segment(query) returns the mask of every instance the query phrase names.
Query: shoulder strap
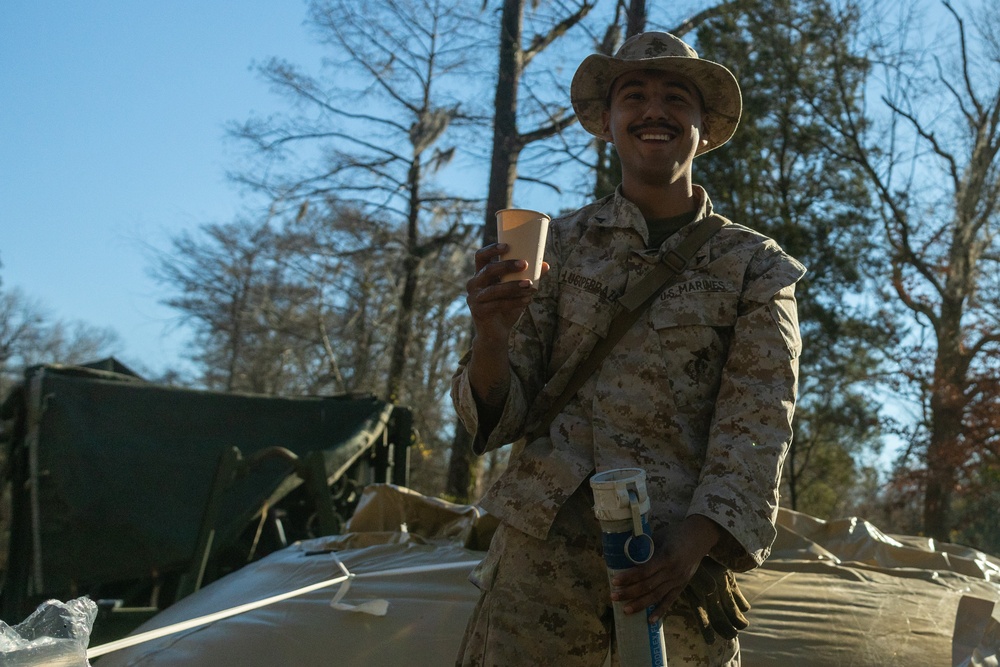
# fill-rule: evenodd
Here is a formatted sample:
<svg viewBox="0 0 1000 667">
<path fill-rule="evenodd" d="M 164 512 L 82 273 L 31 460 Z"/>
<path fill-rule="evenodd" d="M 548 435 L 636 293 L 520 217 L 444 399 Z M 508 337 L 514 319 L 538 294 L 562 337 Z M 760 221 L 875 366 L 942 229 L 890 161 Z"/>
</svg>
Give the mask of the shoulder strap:
<svg viewBox="0 0 1000 667">
<path fill-rule="evenodd" d="M 597 343 L 589 355 L 575 370 L 564 390 L 550 407 L 543 418 L 531 432 L 538 434 L 547 431 L 550 424 L 601 363 L 610 351 L 648 308 L 666 285 L 667 281 L 685 270 L 696 252 L 726 224 L 726 220 L 719 215 L 710 215 L 701 221 L 675 248 L 664 255 L 662 262 L 658 262 L 649 272 L 618 299 L 618 312 L 612 321 L 606 336 Z"/>
</svg>

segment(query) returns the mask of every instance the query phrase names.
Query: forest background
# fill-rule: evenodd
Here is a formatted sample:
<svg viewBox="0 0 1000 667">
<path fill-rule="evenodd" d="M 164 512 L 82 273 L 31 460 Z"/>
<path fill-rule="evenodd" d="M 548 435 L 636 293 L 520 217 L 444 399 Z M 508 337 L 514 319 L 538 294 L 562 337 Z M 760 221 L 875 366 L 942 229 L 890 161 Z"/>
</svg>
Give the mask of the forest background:
<svg viewBox="0 0 1000 667">
<path fill-rule="evenodd" d="M 414 408 L 419 435 L 412 449 L 412 487 L 462 502 L 475 499 L 504 467 L 506 451 L 474 460 L 447 398 L 451 375 L 471 333 L 463 295 L 474 249 L 492 240 L 494 211 L 515 204 L 559 214 L 609 193 L 619 178 L 613 149 L 581 130 L 568 103 L 568 84 L 577 64 L 590 52 L 612 53 L 626 36 L 647 28 L 680 34 L 705 57 L 730 66 L 744 89 L 744 117 L 732 143 L 695 161 L 695 176 L 723 215 L 772 236 L 810 269 L 798 292 L 804 344 L 795 436 L 782 477 L 782 505 L 825 519 L 858 514 L 891 532 L 922 534 L 1000 554 L 998 428 L 1000 420 L 1000 278 L 996 241 L 1000 187 L 1000 10 L 986 2 L 965 4 L 830 0 L 742 0 L 708 3 L 678 16 L 672 3 L 636 0 L 370 0 L 312 0 L 304 20 L 328 57 L 315 70 L 277 57 L 258 63 L 259 78 L 287 104 L 282 113 L 236 119 L 228 134 L 241 153 L 229 171 L 232 182 L 256 202 L 256 207 L 178 234 L 150 256 L 150 271 L 169 291 L 164 301 L 191 332 L 188 366 L 149 379 L 169 384 L 274 395 L 369 393 Z M 114 350 L 114 331 L 55 320 L 25 293 L 0 286 L 0 395 L 10 389 L 29 364 L 87 362 Z"/>
</svg>

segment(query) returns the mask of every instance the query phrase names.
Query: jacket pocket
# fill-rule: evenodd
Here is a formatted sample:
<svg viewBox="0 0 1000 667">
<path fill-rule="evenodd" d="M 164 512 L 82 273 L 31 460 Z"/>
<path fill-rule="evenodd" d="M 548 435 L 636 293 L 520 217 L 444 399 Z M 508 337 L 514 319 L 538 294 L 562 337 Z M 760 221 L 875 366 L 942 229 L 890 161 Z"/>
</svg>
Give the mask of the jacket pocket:
<svg viewBox="0 0 1000 667">
<path fill-rule="evenodd" d="M 734 327 L 738 315 L 738 294 L 734 292 L 696 292 L 675 296 L 671 295 L 672 290 L 666 290 L 652 306 L 650 316 L 653 327 L 658 330 L 668 329 L 672 327 Z"/>
<path fill-rule="evenodd" d="M 669 387 L 677 408 L 692 407 L 684 412 L 708 410 L 716 399 L 736 322 L 738 297 L 736 293 L 722 292 L 702 292 L 669 297 L 658 301 L 653 305 L 650 315 L 650 323 L 659 341 L 660 358 L 666 383 Z"/>
<path fill-rule="evenodd" d="M 599 295 L 585 290 L 567 283 L 561 283 L 561 293 L 558 306 L 558 314 L 560 318 L 602 337 L 606 335 L 615 309 L 613 305 Z"/>
</svg>

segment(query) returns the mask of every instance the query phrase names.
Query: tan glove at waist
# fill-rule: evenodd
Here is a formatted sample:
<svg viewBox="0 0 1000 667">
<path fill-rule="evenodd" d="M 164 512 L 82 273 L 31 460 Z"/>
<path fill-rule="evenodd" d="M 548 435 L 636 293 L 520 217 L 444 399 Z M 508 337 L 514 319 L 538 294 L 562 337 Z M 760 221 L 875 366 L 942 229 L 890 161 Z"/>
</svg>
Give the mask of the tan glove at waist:
<svg viewBox="0 0 1000 667">
<path fill-rule="evenodd" d="M 700 624 L 704 640 L 709 644 L 714 643 L 717 635 L 729 640 L 735 639 L 740 631 L 746 629 L 750 623 L 743 614 L 750 610 L 750 605 L 739 589 L 734 573 L 711 558 L 705 557 L 694 575 L 683 592 L 683 596 L 694 610 Z"/>
</svg>

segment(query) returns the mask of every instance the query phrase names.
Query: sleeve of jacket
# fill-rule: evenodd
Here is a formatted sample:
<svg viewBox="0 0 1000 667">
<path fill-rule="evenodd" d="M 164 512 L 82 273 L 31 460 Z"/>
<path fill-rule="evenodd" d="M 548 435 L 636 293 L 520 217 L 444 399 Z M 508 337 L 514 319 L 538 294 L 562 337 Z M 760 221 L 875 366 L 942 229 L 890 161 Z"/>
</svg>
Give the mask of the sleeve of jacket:
<svg viewBox="0 0 1000 667">
<path fill-rule="evenodd" d="M 805 274 L 805 268 L 769 241 L 748 266 L 729 354 L 724 370 L 709 436 L 706 460 L 688 513 L 708 516 L 728 532 L 710 555 L 731 569 L 744 571 L 760 565 L 767 558 L 776 535 L 775 525 L 781 469 L 792 437 L 792 420 L 797 394 L 798 362 L 801 346 L 794 285 Z"/>
<path fill-rule="evenodd" d="M 467 365 L 472 352 L 467 352 L 460 361 L 458 368 L 452 379 L 451 397 L 458 416 L 469 433 L 474 436 L 473 449 L 476 454 L 481 454 L 515 441 L 524 434 L 532 403 L 546 381 L 545 371 L 550 354 L 552 337 L 556 326 L 559 276 L 559 236 L 553 224 L 550 228 L 545 254 L 551 270 L 539 281 L 539 291 L 512 331 L 509 344 L 509 356 L 511 371 L 511 385 L 500 420 L 491 433 L 486 436 L 480 430 L 476 403 L 468 376 Z"/>
</svg>

